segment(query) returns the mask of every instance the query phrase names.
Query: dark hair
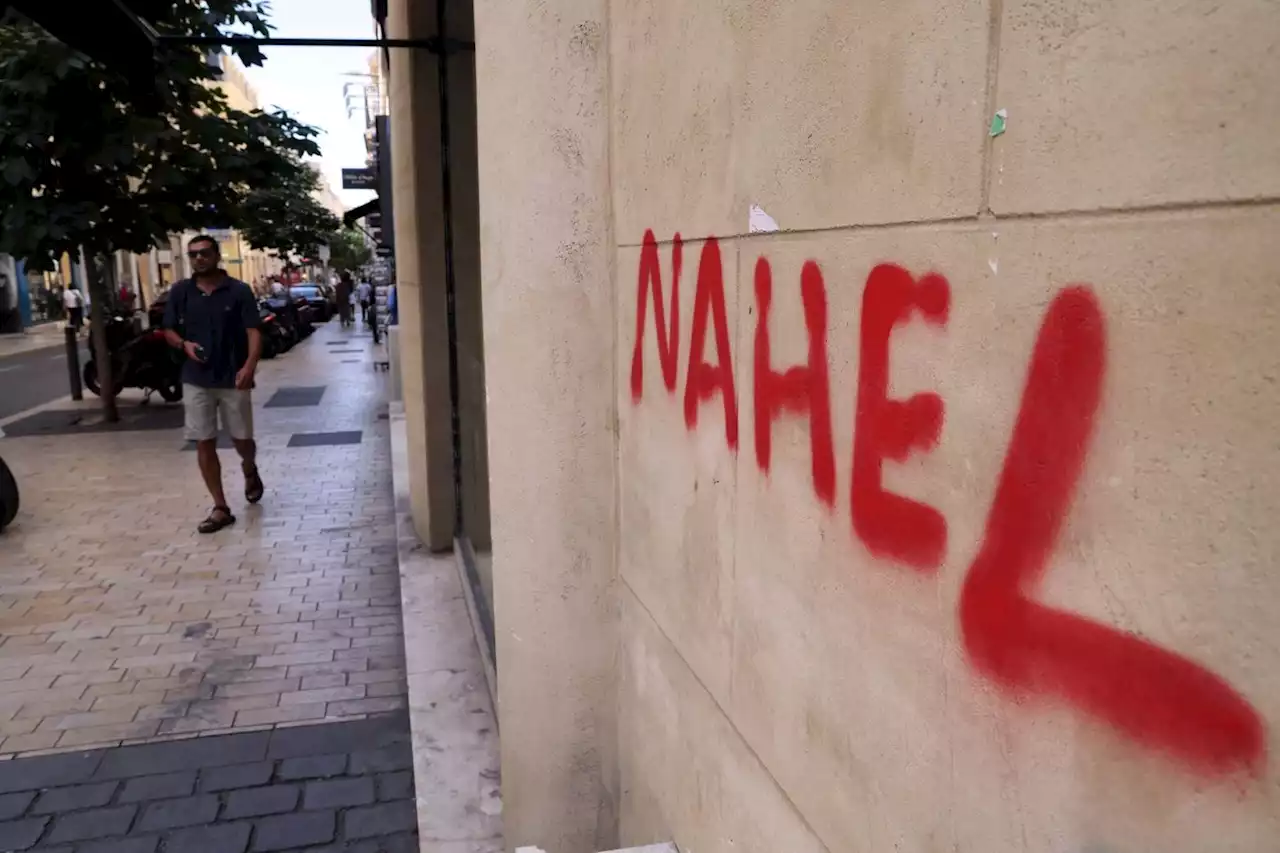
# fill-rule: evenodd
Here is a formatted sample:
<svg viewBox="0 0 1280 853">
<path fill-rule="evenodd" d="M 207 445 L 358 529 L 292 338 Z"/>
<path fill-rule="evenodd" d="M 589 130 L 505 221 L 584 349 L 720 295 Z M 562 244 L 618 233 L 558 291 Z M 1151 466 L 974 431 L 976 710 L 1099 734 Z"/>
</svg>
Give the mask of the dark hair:
<svg viewBox="0 0 1280 853">
<path fill-rule="evenodd" d="M 213 248 L 215 252 L 220 255 L 220 243 L 213 237 L 206 234 L 200 234 L 189 240 L 187 244 L 189 248 L 197 243 L 208 242 Z"/>
</svg>

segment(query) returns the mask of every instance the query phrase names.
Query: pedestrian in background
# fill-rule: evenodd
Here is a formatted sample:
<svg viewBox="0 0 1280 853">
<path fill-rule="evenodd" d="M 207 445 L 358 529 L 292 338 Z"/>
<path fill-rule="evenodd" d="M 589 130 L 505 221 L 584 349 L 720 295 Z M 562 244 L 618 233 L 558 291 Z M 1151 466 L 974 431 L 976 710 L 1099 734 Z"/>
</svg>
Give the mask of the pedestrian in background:
<svg viewBox="0 0 1280 853">
<path fill-rule="evenodd" d="M 357 288 L 357 296 L 361 309 L 361 321 L 367 325 L 370 323 L 370 309 L 372 293 L 372 288 L 368 281 L 362 279 Z"/>
<path fill-rule="evenodd" d="M 340 317 L 341 327 L 346 328 L 353 324 L 352 313 L 353 292 L 350 272 L 343 271 L 340 276 L 336 289 L 335 296 Z"/>
<path fill-rule="evenodd" d="M 183 380 L 186 438 L 196 442 L 198 465 L 215 507 L 196 529 L 203 534 L 213 533 L 235 523 L 224 493 L 217 444 L 219 419 L 227 430 L 242 461 L 246 499 L 250 504 L 260 502 L 265 490 L 256 462 L 251 393 L 257 364 L 261 355 L 260 314 L 251 288 L 220 269 L 220 246 L 212 237 L 201 235 L 188 242 L 188 254 L 194 277 L 176 283 L 169 292 L 164 323 L 166 338 L 173 347 L 184 351 Z"/>
<path fill-rule="evenodd" d="M 74 288 L 67 288 L 63 293 L 63 303 L 70 325 L 78 334 L 83 327 L 84 311 L 84 298 L 82 293 Z"/>
</svg>

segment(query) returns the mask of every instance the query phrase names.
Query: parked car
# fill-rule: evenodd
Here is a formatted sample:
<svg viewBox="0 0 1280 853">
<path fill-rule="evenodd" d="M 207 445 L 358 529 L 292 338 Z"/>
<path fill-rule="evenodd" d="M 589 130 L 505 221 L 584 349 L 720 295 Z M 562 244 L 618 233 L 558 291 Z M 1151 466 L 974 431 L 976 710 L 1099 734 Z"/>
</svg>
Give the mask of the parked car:
<svg viewBox="0 0 1280 853">
<path fill-rule="evenodd" d="M 311 318 L 313 322 L 326 322 L 332 317 L 334 310 L 332 302 L 319 284 L 297 284 L 292 286 L 290 291 L 295 303 L 304 304 L 311 309 Z"/>
</svg>

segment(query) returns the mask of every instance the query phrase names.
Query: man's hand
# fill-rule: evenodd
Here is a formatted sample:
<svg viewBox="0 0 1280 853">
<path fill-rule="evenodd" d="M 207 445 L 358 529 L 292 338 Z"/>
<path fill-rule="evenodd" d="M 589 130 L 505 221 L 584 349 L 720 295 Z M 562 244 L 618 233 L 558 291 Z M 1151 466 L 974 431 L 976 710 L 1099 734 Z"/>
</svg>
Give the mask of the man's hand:
<svg viewBox="0 0 1280 853">
<path fill-rule="evenodd" d="M 252 363 L 246 363 L 237 373 L 235 379 L 235 387 L 239 390 L 250 390 L 253 386 L 256 366 Z"/>
<path fill-rule="evenodd" d="M 194 342 L 188 340 L 182 342 L 182 349 L 188 358 L 198 363 L 203 363 L 204 359 L 198 355 L 198 345 Z"/>
</svg>

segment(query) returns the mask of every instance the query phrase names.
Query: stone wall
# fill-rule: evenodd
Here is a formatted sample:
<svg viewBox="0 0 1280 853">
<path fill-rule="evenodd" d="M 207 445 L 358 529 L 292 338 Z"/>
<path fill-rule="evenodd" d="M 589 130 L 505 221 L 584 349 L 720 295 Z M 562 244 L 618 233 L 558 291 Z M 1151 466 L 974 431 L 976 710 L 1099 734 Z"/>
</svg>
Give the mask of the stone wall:
<svg viewBox="0 0 1280 853">
<path fill-rule="evenodd" d="M 1271 303 L 1280 262 L 1280 7 L 1266 0 L 1107 4 L 1083 0 L 901 0 L 895 4 L 584 1 L 557 4 L 477 0 L 480 172 L 499 684 L 509 842 L 574 852 L 668 840 L 697 853 L 900 851 L 1266 851 L 1280 832 L 1280 789 L 1270 743 L 1280 712 L 1278 559 L 1280 314 Z"/>
</svg>

